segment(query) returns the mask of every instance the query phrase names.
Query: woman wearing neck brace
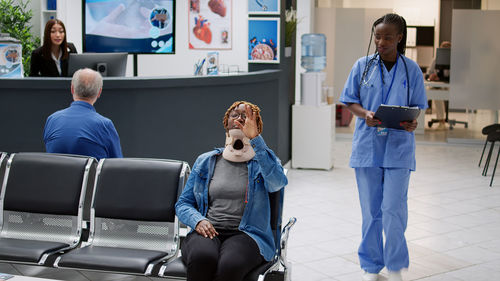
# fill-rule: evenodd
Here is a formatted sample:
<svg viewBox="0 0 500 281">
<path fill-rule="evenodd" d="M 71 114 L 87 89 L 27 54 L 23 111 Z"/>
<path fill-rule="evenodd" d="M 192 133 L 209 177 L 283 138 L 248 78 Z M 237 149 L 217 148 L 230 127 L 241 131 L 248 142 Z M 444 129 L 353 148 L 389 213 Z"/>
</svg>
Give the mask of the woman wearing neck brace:
<svg viewBox="0 0 500 281">
<path fill-rule="evenodd" d="M 261 135 L 263 125 L 260 115 L 260 110 L 257 106 L 245 101 L 238 101 L 229 107 L 223 119 L 226 136 L 225 146 L 200 155 L 194 165 L 185 187 L 176 205 L 176 213 L 180 220 L 192 229 L 182 244 L 182 259 L 187 268 L 187 281 L 222 280 L 235 281 L 242 280 L 247 273 L 265 261 L 271 260 L 275 252 L 274 239 L 270 224 L 269 192 L 275 192 L 286 186 L 287 180 L 280 162 L 271 149 L 267 147 Z"/>
</svg>

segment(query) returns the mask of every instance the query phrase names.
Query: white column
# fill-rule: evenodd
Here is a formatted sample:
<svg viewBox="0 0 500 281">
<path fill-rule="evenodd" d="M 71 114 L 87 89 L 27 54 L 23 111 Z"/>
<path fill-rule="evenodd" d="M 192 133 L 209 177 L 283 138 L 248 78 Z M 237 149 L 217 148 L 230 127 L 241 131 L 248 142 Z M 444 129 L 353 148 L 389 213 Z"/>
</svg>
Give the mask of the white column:
<svg viewBox="0 0 500 281">
<path fill-rule="evenodd" d="M 299 21 L 297 25 L 296 34 L 296 68 L 295 101 L 296 103 L 300 103 L 301 95 L 300 97 L 301 83 L 301 79 L 300 74 L 305 71 L 301 66 L 301 35 L 308 33 L 312 33 L 314 29 L 314 20 L 315 0 L 301 0 L 297 2 L 297 17 Z"/>
</svg>

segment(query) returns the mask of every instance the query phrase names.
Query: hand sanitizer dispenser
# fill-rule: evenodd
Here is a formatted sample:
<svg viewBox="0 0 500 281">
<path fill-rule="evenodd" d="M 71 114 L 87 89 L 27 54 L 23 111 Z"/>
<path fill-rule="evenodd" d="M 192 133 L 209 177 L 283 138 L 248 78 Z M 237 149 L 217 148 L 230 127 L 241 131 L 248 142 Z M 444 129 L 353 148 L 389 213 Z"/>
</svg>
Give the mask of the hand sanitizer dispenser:
<svg viewBox="0 0 500 281">
<path fill-rule="evenodd" d="M 318 106 L 326 103 L 326 97 L 323 96 L 323 85 L 326 77 L 326 73 L 322 71 L 326 65 L 326 36 L 323 34 L 304 34 L 302 37 L 301 60 L 301 66 L 305 68 L 306 72 L 301 74 L 301 105 L 311 105 Z"/>
</svg>

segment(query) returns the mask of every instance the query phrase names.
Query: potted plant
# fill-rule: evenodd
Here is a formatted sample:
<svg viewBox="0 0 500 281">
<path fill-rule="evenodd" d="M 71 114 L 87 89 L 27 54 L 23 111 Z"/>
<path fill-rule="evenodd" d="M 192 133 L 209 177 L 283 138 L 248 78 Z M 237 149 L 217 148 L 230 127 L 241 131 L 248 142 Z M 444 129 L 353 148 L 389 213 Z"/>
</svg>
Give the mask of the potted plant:
<svg viewBox="0 0 500 281">
<path fill-rule="evenodd" d="M 292 46 L 295 41 L 295 35 L 296 29 L 298 22 L 296 10 L 294 10 L 292 6 L 291 8 L 286 10 L 285 13 L 285 57 L 287 57 L 291 56 L 292 52 Z"/>
<path fill-rule="evenodd" d="M 0 32 L 10 34 L 10 36 L 20 41 L 22 45 L 22 51 L 23 67 L 25 76 L 28 76 L 30 69 L 31 52 L 38 46 L 40 45 L 40 39 L 32 34 L 30 21 L 33 15 L 31 10 L 26 7 L 31 0 L 24 1 L 22 0 L 17 1 L 11 0 L 0 0 Z"/>
</svg>

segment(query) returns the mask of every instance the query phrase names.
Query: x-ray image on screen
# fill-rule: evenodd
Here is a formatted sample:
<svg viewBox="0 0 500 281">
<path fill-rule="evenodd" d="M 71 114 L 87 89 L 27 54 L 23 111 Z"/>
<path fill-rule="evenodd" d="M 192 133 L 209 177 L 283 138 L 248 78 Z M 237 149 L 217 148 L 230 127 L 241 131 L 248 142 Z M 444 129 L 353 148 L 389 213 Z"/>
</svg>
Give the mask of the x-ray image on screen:
<svg viewBox="0 0 500 281">
<path fill-rule="evenodd" d="M 84 52 L 117 52 L 140 53 L 174 53 L 174 27 L 175 17 L 174 0 L 84 0 L 85 5 L 84 40 Z"/>
</svg>

